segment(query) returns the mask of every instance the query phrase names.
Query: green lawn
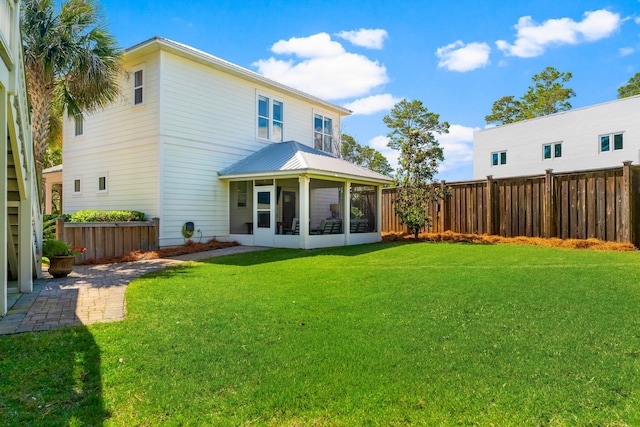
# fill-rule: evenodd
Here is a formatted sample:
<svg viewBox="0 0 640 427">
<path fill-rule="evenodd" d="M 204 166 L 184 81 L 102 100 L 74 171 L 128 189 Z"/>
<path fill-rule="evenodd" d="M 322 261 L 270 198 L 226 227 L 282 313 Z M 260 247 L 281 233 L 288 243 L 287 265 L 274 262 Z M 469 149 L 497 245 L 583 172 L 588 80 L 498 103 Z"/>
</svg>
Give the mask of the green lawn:
<svg viewBox="0 0 640 427">
<path fill-rule="evenodd" d="M 224 257 L 168 270 L 135 281 L 127 291 L 127 319 L 121 322 L 0 338 L 0 425 L 265 425 L 272 426 L 507 425 L 640 425 L 640 254 L 556 249 L 529 246 L 414 243 L 387 243 L 316 251 L 274 250 Z"/>
</svg>

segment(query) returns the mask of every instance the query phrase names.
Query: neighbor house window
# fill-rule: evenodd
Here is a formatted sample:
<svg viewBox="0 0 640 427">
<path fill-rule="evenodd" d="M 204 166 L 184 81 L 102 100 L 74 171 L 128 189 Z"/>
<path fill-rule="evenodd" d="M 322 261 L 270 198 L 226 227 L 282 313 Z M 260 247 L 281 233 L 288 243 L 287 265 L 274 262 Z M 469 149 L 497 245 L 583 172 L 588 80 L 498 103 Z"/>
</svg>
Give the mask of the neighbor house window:
<svg viewBox="0 0 640 427">
<path fill-rule="evenodd" d="M 316 149 L 331 153 L 333 152 L 333 138 L 332 119 L 315 113 L 314 118 L 314 146 Z"/>
<path fill-rule="evenodd" d="M 506 150 L 501 152 L 496 152 L 492 153 L 491 157 L 492 161 L 492 166 L 505 165 L 507 162 L 507 154 Z"/>
<path fill-rule="evenodd" d="M 263 95 L 258 95 L 258 138 L 268 139 L 279 142 L 283 141 L 284 133 L 284 107 L 282 101 L 275 100 Z"/>
<path fill-rule="evenodd" d="M 143 86 L 144 82 L 143 77 L 143 70 L 138 70 L 134 72 L 134 105 L 138 105 L 143 103 Z"/>
<path fill-rule="evenodd" d="M 105 176 L 99 176 L 98 179 L 98 192 L 106 192 L 107 190 L 107 177 Z"/>
<path fill-rule="evenodd" d="M 600 138 L 600 152 L 607 152 L 613 150 L 623 150 L 623 133 L 613 133 L 615 134 L 601 135 Z"/>
<path fill-rule="evenodd" d="M 82 136 L 83 134 L 83 117 L 81 113 L 77 113 L 79 114 L 74 115 L 74 136 Z"/>
<path fill-rule="evenodd" d="M 562 143 L 556 143 L 552 144 L 547 144 L 543 145 L 543 159 L 547 159 L 558 158 L 562 157 Z"/>
<path fill-rule="evenodd" d="M 74 180 L 73 193 L 76 194 L 80 194 L 81 192 L 81 181 L 80 179 L 76 179 Z"/>
</svg>

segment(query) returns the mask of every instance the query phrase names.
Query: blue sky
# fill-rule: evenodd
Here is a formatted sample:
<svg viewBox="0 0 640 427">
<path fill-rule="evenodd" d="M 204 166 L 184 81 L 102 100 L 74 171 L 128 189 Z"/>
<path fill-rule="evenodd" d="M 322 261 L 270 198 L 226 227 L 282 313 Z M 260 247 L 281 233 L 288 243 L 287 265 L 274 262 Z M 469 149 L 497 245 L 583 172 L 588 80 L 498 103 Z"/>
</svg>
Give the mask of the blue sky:
<svg viewBox="0 0 640 427">
<path fill-rule="evenodd" d="M 439 1 L 263 1 L 131 1 L 103 0 L 101 4 L 109 27 L 124 49 L 155 36 L 161 36 L 186 44 L 353 110 L 355 114 L 343 120 L 343 132 L 354 136 L 359 143 L 372 146 L 382 152 L 395 165 L 397 153 L 385 147 L 387 130 L 382 120 L 394 103 L 404 98 L 421 100 L 428 109 L 450 123 L 450 133 L 439 138 L 446 158 L 440 169 L 439 178 L 449 181 L 470 179 L 472 175 L 472 133 L 487 126 L 484 120 L 495 100 L 507 95 L 522 96 L 530 84 L 532 76 L 548 66 L 574 73 L 569 85 L 578 95 L 570 101 L 576 108 L 616 99 L 618 87 L 640 70 L 640 0 L 583 1 Z"/>
</svg>

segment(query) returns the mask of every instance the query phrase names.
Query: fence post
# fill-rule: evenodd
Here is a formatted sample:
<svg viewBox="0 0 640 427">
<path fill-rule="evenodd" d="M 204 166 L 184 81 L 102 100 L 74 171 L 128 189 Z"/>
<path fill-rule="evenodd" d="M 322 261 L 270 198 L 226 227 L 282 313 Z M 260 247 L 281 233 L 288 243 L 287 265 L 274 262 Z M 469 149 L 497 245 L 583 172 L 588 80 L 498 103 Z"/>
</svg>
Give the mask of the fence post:
<svg viewBox="0 0 640 427">
<path fill-rule="evenodd" d="M 159 248 L 159 238 L 160 230 L 159 225 L 160 219 L 156 217 L 155 216 L 152 220 L 154 224 L 153 229 L 151 233 L 149 233 L 149 250 L 158 250 Z"/>
<path fill-rule="evenodd" d="M 632 172 L 631 167 L 632 161 L 623 161 L 623 190 L 621 204 L 621 213 L 622 211 L 621 220 L 622 224 L 620 224 L 622 236 L 622 241 L 633 243 L 633 227 L 631 226 L 633 204 L 631 201 L 632 193 Z"/>
<path fill-rule="evenodd" d="M 444 180 L 440 182 L 441 192 L 443 196 L 441 200 L 437 202 L 436 206 L 439 211 L 437 212 L 438 218 L 438 229 L 434 231 L 442 233 L 444 231 L 445 223 L 445 215 L 447 214 L 447 210 L 445 208 L 447 200 L 450 196 L 445 193 L 446 188 L 446 184 Z"/>
<path fill-rule="evenodd" d="M 64 228 L 65 220 L 63 217 L 60 217 L 56 218 L 56 229 L 55 238 L 58 240 L 65 241 L 65 232 Z"/>
<path fill-rule="evenodd" d="M 545 174 L 544 201 L 544 210 L 543 214 L 544 222 L 544 236 L 547 238 L 556 237 L 555 222 L 554 190 L 554 180 L 553 169 L 547 169 Z"/>
<path fill-rule="evenodd" d="M 486 199 L 486 226 L 487 234 L 491 235 L 495 235 L 494 228 L 494 203 L 493 178 L 492 174 L 487 176 Z"/>
</svg>

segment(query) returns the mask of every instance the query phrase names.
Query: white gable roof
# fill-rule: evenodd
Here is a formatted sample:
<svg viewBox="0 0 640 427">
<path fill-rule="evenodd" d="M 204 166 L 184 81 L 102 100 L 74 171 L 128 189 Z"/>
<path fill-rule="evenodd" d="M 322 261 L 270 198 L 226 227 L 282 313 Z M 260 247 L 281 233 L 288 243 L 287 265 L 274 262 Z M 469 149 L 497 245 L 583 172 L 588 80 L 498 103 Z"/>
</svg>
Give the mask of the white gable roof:
<svg viewBox="0 0 640 427">
<path fill-rule="evenodd" d="M 345 160 L 336 158 L 331 155 L 294 141 L 270 144 L 257 152 L 219 172 L 221 178 L 243 178 L 272 175 L 289 175 L 293 173 L 308 173 L 326 176 L 332 176 L 345 179 L 352 179 L 382 184 L 391 183 L 392 179 L 386 176 L 351 163 Z"/>
</svg>

